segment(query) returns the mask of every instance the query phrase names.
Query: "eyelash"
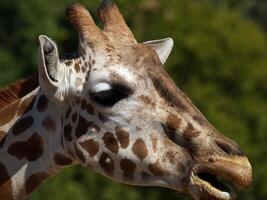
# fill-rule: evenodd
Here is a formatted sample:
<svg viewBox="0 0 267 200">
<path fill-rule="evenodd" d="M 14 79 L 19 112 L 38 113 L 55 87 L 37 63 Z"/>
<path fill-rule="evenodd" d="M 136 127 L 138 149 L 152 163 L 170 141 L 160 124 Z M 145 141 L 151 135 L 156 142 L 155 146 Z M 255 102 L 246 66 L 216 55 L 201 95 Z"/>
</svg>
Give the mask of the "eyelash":
<svg viewBox="0 0 267 200">
<path fill-rule="evenodd" d="M 103 106 L 111 107 L 123 99 L 127 98 L 132 92 L 132 91 L 130 88 L 120 84 L 113 84 L 110 90 L 107 90 L 99 92 L 94 93 L 90 93 L 90 95 L 93 101 Z"/>
</svg>

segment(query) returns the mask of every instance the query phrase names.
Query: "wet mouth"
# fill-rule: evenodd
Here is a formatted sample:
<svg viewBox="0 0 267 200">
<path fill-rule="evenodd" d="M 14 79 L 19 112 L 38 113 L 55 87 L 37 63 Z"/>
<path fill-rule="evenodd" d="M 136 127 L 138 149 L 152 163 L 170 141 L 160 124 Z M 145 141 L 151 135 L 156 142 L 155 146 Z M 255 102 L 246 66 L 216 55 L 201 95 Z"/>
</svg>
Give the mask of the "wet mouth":
<svg viewBox="0 0 267 200">
<path fill-rule="evenodd" d="M 231 182 L 230 182 L 225 179 L 217 177 L 214 175 L 206 173 L 201 173 L 197 174 L 198 177 L 204 181 L 205 181 L 211 185 L 211 186 L 220 191 L 224 192 L 228 192 L 228 193 L 232 192 L 232 187 L 230 186 Z"/>
<path fill-rule="evenodd" d="M 247 158 L 243 157 L 236 157 L 234 158 L 220 158 L 216 159 L 213 163 L 198 164 L 192 169 L 190 177 L 189 190 L 192 196 L 199 200 L 233 200 L 236 196 L 235 190 L 238 188 L 246 188 L 250 186 L 252 182 L 252 173 L 251 166 Z"/>
<path fill-rule="evenodd" d="M 211 199 L 211 196 L 213 196 L 213 199 L 228 200 L 234 199 L 236 195 L 236 194 L 234 190 L 234 186 L 232 182 L 223 177 L 218 176 L 214 174 L 202 172 L 195 174 L 195 179 L 197 179 L 198 184 L 206 194 L 204 196 L 208 197 L 207 198 L 207 199 Z"/>
</svg>

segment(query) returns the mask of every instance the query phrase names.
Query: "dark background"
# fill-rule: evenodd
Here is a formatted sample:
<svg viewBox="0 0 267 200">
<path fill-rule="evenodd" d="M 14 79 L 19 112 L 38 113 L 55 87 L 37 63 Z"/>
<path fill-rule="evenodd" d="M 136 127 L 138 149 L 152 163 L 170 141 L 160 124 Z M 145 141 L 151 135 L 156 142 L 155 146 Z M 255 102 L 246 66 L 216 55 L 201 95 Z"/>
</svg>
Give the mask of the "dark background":
<svg viewBox="0 0 267 200">
<path fill-rule="evenodd" d="M 166 65 L 168 71 L 181 89 L 187 94 L 215 127 L 227 136 L 237 141 L 248 156 L 253 165 L 254 183 L 250 189 L 240 193 L 237 199 L 241 200 L 258 200 L 267 198 L 267 65 L 267 0 L 261 0 L 123 0 L 116 1 L 139 42 L 166 37 L 172 37 L 175 42 L 175 47 Z M 37 37 L 41 34 L 46 34 L 56 40 L 59 46 L 61 54 L 75 50 L 77 42 L 77 35 L 65 17 L 65 9 L 73 1 L 63 0 L 0 0 L 0 86 L 4 86 L 13 81 L 31 74 L 37 70 L 37 59 L 38 48 Z M 81 167 L 73 167 L 65 171 L 45 184 L 28 199 L 33 200 L 125 200 L 153 200 L 170 199 L 189 200 L 190 198 L 170 190 L 157 188 L 149 188 L 128 186 L 116 183 Z M 99 2 L 95 0 L 81 0 L 81 2 L 94 13 Z"/>
</svg>

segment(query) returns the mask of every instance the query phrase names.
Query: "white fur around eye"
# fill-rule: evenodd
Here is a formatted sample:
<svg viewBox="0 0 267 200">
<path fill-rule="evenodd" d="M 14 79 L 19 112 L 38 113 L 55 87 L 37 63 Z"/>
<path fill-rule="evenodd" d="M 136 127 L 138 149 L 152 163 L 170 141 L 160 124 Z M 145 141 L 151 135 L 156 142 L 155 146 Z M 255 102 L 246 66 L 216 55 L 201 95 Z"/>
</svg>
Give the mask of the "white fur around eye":
<svg viewBox="0 0 267 200">
<path fill-rule="evenodd" d="M 100 83 L 99 83 L 95 85 L 91 88 L 91 92 L 96 93 L 104 91 L 107 91 L 113 88 L 107 83 L 103 82 L 102 82 Z"/>
</svg>

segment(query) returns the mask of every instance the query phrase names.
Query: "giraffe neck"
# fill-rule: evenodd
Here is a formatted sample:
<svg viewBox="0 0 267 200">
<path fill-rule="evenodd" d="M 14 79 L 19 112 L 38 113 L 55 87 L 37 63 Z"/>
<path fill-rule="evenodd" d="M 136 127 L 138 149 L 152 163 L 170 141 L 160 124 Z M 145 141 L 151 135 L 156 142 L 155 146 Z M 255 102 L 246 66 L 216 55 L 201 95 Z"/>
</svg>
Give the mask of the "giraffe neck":
<svg viewBox="0 0 267 200">
<path fill-rule="evenodd" d="M 30 93 L 14 102 L 0 112 L 0 195 L 0 199 L 5 200 L 10 200 L 23 199 L 31 193 L 43 182 L 60 171 L 67 165 L 75 164 L 74 159 L 68 156 L 63 147 L 62 138 L 62 116 L 65 111 L 60 109 L 52 102 L 45 97 L 39 87 Z"/>
</svg>

